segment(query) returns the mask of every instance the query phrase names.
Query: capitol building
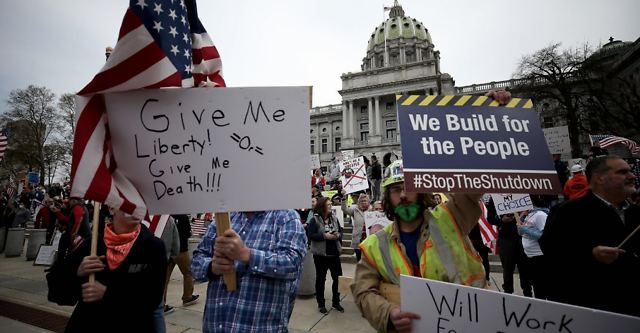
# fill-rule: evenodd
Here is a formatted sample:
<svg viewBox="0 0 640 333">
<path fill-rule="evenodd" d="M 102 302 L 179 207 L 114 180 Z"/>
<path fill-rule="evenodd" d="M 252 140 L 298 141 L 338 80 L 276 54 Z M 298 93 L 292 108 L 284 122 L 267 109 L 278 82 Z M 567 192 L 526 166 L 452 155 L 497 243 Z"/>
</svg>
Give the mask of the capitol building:
<svg viewBox="0 0 640 333">
<path fill-rule="evenodd" d="M 450 74 L 442 72 L 440 65 L 440 52 L 436 49 L 429 31 L 420 20 L 407 16 L 396 0 L 386 20 L 370 33 L 360 72 L 341 74 L 342 89 L 338 91 L 342 98 L 342 103 L 316 107 L 310 110 L 310 151 L 312 155 L 318 154 L 323 169 L 329 165 L 333 156 L 343 150 L 354 150 L 354 156 L 366 156 L 377 155 L 379 159 L 389 151 L 401 156 L 399 125 L 397 119 L 396 94 L 434 95 L 474 95 L 483 94 L 491 90 L 501 90 L 518 85 L 518 80 L 509 80 L 472 85 L 464 87 L 455 87 L 455 81 Z M 630 67 L 637 72 L 640 67 L 640 42 L 629 43 L 634 50 L 626 58 L 631 58 L 633 63 Z M 562 123 L 547 124 L 547 119 L 541 115 L 541 121 L 548 127 L 562 125 Z M 617 45 L 617 41 L 605 45 L 602 49 Z"/>
</svg>

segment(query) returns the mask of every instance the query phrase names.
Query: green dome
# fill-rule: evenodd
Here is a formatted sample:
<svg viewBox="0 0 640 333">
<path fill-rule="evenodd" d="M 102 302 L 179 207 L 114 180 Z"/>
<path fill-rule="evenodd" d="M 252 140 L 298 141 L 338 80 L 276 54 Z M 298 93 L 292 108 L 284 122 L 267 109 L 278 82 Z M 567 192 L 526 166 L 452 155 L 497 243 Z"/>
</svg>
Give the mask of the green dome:
<svg viewBox="0 0 640 333">
<path fill-rule="evenodd" d="M 629 46 L 630 45 L 634 43 L 629 41 L 628 42 L 624 42 L 620 40 L 614 40 L 613 37 L 610 37 L 609 41 L 610 42 L 605 44 L 599 49 L 595 52 L 602 52 L 614 49 L 621 47 Z"/>
<path fill-rule="evenodd" d="M 431 36 L 423 23 L 416 20 L 408 16 L 396 16 L 388 19 L 375 29 L 369 39 L 367 51 L 371 51 L 376 45 L 385 43 L 385 39 L 390 40 L 396 39 L 401 37 L 406 38 L 415 38 L 428 41 L 429 44 L 432 44 Z"/>
</svg>

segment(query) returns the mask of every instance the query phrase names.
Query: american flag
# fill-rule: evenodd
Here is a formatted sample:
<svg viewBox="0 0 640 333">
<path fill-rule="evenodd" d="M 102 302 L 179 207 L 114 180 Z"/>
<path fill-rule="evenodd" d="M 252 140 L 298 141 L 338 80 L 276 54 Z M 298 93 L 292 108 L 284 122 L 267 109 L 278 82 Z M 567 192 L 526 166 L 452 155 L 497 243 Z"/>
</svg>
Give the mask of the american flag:
<svg viewBox="0 0 640 333">
<path fill-rule="evenodd" d="M 3 159 L 4 153 L 7 147 L 9 134 L 10 129 L 6 128 L 0 131 L 0 163 Z"/>
<path fill-rule="evenodd" d="M 479 202 L 482 209 L 482 214 L 478 222 L 480 230 L 482 236 L 483 244 L 490 249 L 493 254 L 498 254 L 497 242 L 497 238 L 498 234 L 497 227 L 489 223 L 487 219 L 487 210 L 483 202 Z"/>
<path fill-rule="evenodd" d="M 218 51 L 198 18 L 195 0 L 131 0 L 121 25 L 118 41 L 104 67 L 84 89 L 78 93 L 76 101 L 76 129 L 73 152 L 72 171 L 72 196 L 82 197 L 104 203 L 140 218 L 147 216 L 146 204 L 137 189 L 118 170 L 112 151 L 103 93 L 171 87 L 226 86 L 222 74 L 222 64 Z"/>
<path fill-rule="evenodd" d="M 608 135 L 590 135 L 590 140 L 591 138 L 592 143 L 600 142 L 600 148 L 606 148 L 619 143 L 626 145 L 633 154 L 638 154 L 640 148 L 636 142 L 632 140 L 625 138 L 616 136 Z"/>
<path fill-rule="evenodd" d="M 15 198 L 17 187 L 16 183 L 15 182 L 11 176 L 10 176 L 8 185 L 7 192 L 9 196 L 9 201 L 11 201 L 11 199 Z"/>
<path fill-rule="evenodd" d="M 164 231 L 170 217 L 170 215 L 149 215 L 148 220 L 145 220 L 141 223 L 145 224 L 154 235 L 160 238 L 162 237 Z"/>
<path fill-rule="evenodd" d="M 384 11 L 390 11 L 392 7 L 388 7 L 387 6 L 383 7 L 384 9 Z"/>
</svg>

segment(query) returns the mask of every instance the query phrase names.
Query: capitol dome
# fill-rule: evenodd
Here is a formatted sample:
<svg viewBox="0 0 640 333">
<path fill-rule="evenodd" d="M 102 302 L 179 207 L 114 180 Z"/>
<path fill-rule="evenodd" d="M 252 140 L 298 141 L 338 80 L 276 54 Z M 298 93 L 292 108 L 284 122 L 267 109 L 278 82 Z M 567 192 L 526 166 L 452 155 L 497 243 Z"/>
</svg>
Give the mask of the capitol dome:
<svg viewBox="0 0 640 333">
<path fill-rule="evenodd" d="M 433 52 L 433 45 L 430 33 L 421 21 L 406 15 L 401 5 L 396 0 L 390 10 L 389 18 L 376 27 L 369 38 L 367 46 L 367 56 L 363 60 L 362 70 L 366 70 L 432 59 L 438 56 L 437 52 Z"/>
</svg>

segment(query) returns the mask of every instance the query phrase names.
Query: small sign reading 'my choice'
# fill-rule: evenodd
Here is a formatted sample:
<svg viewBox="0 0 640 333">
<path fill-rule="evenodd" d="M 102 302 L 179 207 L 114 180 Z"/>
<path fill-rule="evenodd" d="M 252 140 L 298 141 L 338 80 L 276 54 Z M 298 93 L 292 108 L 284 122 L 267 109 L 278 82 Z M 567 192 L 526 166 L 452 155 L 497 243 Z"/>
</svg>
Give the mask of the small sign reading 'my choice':
<svg viewBox="0 0 640 333">
<path fill-rule="evenodd" d="M 514 193 L 545 194 L 558 193 L 562 191 L 545 138 L 530 100 L 514 98 L 505 106 L 500 106 L 493 99 L 482 96 L 432 96 L 404 95 L 397 98 L 405 179 L 405 187 L 409 192 Z"/>
</svg>

